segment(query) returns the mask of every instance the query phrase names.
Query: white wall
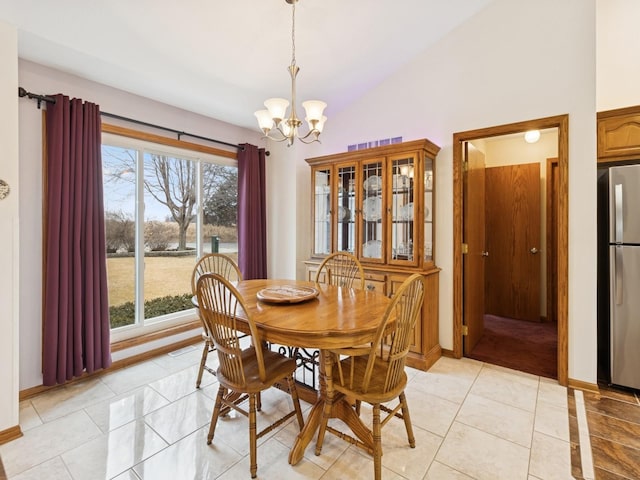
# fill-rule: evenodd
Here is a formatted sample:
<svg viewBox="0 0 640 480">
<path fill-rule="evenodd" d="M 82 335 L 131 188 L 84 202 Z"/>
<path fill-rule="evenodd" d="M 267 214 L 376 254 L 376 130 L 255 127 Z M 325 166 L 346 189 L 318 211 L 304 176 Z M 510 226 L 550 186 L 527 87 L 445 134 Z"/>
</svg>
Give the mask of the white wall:
<svg viewBox="0 0 640 480">
<path fill-rule="evenodd" d="M 636 105 L 640 105 L 640 63 L 639 59 L 640 45 L 640 31 L 638 24 L 640 17 L 640 2 L 636 0 L 596 0 L 597 8 L 597 48 L 596 52 L 597 70 L 596 82 L 597 90 L 597 111 L 602 111 Z"/>
<path fill-rule="evenodd" d="M 26 99 L 19 99 L 20 191 L 20 212 L 23 229 L 28 235 L 22 235 L 19 251 L 20 271 L 20 333 L 19 346 L 21 367 L 19 385 L 21 390 L 42 384 L 41 363 L 41 313 L 42 214 L 42 111 L 37 109 L 36 102 Z M 43 94 L 61 93 L 99 104 L 102 111 L 111 113 L 235 144 L 248 142 L 260 146 L 264 145 L 259 132 L 238 127 L 216 120 L 192 113 L 73 76 L 30 62 L 20 60 L 18 73 L 20 86 L 31 92 Z M 11 100 L 17 104 L 17 84 L 4 90 L 11 92 Z M 113 359 L 119 359 L 131 354 L 140 353 L 140 348 L 127 352 L 118 352 Z M 16 63 L 15 50 L 2 65 Z M 103 118 L 104 123 L 117 123 L 113 120 Z M 209 143 L 208 145 L 223 149 L 227 147 Z M 272 155 L 268 161 L 277 161 L 277 155 Z M 142 130 L 138 125 L 124 125 Z M 167 134 L 157 130 L 150 130 L 158 134 Z M 186 141 L 198 142 L 193 139 L 184 137 Z M 146 349 L 160 345 L 146 345 Z M 177 339 L 166 339 L 166 343 Z M 3 247 L 2 256 L 7 252 Z M 3 72 L 2 83 L 6 79 Z M 0 118 L 6 118 L 2 112 Z"/>
<path fill-rule="evenodd" d="M 17 32 L 15 28 L 0 21 L 0 63 L 2 70 L 0 77 L 0 145 L 2 145 L 2 159 L 0 163 L 0 178 L 9 185 L 10 194 L 0 202 L 0 263 L 3 273 L 0 277 L 0 303 L 1 307 L 0 322 L 0 386 L 0 432 L 18 426 L 18 373 L 19 369 L 18 350 L 19 315 L 18 289 L 19 275 L 18 254 L 20 234 L 19 207 L 18 203 L 20 192 L 18 167 L 19 163 L 17 114 L 18 110 L 17 91 L 18 85 Z"/>
<path fill-rule="evenodd" d="M 306 156 L 344 151 L 349 143 L 401 135 L 406 141 L 425 137 L 442 147 L 437 159 L 436 262 L 442 269 L 440 277 L 440 343 L 445 350 L 453 347 L 453 306 L 452 135 L 457 132 L 561 114 L 569 114 L 569 230 L 569 378 L 596 383 L 596 237 L 595 194 L 596 190 L 595 71 L 595 0 L 542 0 L 534 3 L 524 0 L 496 0 L 485 9 L 342 112 L 332 113 L 326 125 L 320 150 Z M 307 201 L 310 172 L 298 187 L 297 205 Z M 309 219 L 295 227 L 299 235 L 310 230 Z M 299 244 L 298 261 L 303 261 L 310 252 Z M 429 17 L 427 10 L 415 14 L 423 14 L 428 29 Z M 293 155 L 291 161 L 304 162 Z"/>
</svg>

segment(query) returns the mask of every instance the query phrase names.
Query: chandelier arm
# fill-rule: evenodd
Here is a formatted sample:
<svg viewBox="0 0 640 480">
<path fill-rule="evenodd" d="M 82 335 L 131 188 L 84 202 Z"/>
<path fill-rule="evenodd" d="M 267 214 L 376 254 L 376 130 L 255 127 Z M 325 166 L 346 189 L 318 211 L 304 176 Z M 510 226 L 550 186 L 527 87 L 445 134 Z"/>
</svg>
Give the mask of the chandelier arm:
<svg viewBox="0 0 640 480">
<path fill-rule="evenodd" d="M 318 138 L 320 134 L 320 132 L 316 129 L 312 129 L 303 136 L 298 136 L 298 139 L 302 141 L 305 143 L 311 143 L 314 141 L 319 141 Z M 305 138 L 306 139 L 312 135 L 312 134 L 316 136 L 314 138 L 312 141 L 308 142 L 304 142 Z"/>
<path fill-rule="evenodd" d="M 308 134 L 303 137 L 298 137 L 298 140 L 305 144 L 310 144 L 316 142 L 321 143 L 317 135 L 310 140 L 304 140 L 307 138 L 311 132 L 309 132 L 309 134 Z"/>
<path fill-rule="evenodd" d="M 269 134 L 262 136 L 262 139 L 268 139 L 277 142 L 282 142 L 290 139 L 286 137 L 280 138 L 278 138 L 274 137 Z"/>
</svg>

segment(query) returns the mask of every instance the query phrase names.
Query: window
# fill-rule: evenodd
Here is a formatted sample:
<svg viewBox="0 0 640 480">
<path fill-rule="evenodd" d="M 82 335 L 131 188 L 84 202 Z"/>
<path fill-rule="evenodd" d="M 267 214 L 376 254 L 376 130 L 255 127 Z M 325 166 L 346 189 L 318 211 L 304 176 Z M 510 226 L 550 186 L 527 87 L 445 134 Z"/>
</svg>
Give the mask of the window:
<svg viewBox="0 0 640 480">
<path fill-rule="evenodd" d="M 110 134 L 103 133 L 102 152 L 108 287 L 112 337 L 115 341 L 193 320 L 195 316 L 191 301 L 191 273 L 197 257 L 204 253 L 217 251 L 228 254 L 237 260 L 237 160 Z"/>
</svg>

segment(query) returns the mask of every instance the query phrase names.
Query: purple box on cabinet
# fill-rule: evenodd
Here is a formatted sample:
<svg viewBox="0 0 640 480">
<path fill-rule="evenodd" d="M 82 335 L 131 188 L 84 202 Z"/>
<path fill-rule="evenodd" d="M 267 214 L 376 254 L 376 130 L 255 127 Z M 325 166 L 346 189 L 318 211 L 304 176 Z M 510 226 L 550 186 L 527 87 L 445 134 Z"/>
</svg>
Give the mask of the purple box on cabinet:
<svg viewBox="0 0 640 480">
<path fill-rule="evenodd" d="M 394 144 L 398 143 L 402 143 L 402 137 L 394 137 L 391 139 L 391 143 Z"/>
</svg>

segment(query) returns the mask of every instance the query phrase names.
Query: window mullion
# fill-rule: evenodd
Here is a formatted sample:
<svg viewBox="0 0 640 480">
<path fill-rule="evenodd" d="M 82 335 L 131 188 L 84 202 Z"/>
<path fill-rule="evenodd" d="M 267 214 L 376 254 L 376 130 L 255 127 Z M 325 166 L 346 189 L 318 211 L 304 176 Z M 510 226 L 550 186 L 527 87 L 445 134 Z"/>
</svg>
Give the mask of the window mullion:
<svg viewBox="0 0 640 480">
<path fill-rule="evenodd" d="M 135 308 L 135 325 L 144 325 L 144 277 L 145 255 L 144 218 L 144 154 L 144 150 L 136 150 L 136 214 L 135 229 L 136 235 L 135 266 Z"/>
</svg>

